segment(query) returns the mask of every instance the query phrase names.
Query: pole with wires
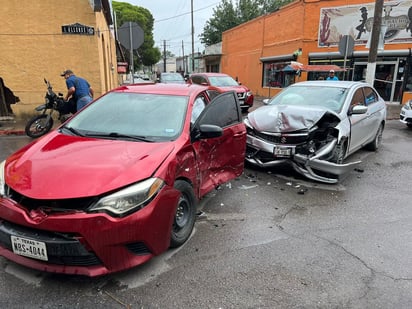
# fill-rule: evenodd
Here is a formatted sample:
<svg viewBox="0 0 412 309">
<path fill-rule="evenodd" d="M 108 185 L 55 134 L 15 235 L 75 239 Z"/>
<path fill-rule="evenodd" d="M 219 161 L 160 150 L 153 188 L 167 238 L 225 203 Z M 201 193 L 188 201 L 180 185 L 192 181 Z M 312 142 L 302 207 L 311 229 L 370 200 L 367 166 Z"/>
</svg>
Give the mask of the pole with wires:
<svg viewBox="0 0 412 309">
<path fill-rule="evenodd" d="M 191 0 L 191 33 L 192 55 L 192 74 L 195 70 L 194 55 L 194 25 L 193 8 L 193 0 Z"/>
</svg>

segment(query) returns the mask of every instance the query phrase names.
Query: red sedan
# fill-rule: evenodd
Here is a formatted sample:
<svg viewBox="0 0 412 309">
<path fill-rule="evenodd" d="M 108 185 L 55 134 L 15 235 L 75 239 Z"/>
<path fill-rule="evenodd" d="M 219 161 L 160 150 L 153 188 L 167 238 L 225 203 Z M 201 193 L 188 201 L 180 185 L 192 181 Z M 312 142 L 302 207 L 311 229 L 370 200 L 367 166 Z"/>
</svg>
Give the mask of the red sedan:
<svg viewBox="0 0 412 309">
<path fill-rule="evenodd" d="M 221 184 L 239 176 L 243 171 L 246 137 L 246 131 L 235 92 L 218 93 L 212 88 L 196 85 L 158 84 L 142 84 L 119 87 L 94 101 L 56 130 L 24 147 L 0 163 L 0 255 L 19 264 L 36 269 L 50 272 L 96 276 L 123 270 L 143 263 L 171 247 L 180 246 L 187 240 L 192 232 L 196 217 L 198 201 L 206 194 Z"/>
<path fill-rule="evenodd" d="M 251 91 L 248 87 L 239 83 L 229 75 L 222 73 L 210 73 L 194 73 L 190 75 L 189 83 L 191 83 L 209 86 L 213 86 L 220 91 L 226 92 L 227 91 L 236 91 L 237 95 L 242 111 L 246 112 L 253 106 L 254 102 L 254 96 Z"/>
</svg>

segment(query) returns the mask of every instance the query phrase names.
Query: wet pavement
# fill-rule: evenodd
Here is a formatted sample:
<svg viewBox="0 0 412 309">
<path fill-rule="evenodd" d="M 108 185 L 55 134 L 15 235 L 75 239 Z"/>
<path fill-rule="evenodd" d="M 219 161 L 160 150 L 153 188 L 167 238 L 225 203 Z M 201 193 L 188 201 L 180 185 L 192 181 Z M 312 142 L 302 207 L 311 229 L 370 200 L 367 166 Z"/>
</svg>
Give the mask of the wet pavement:
<svg viewBox="0 0 412 309">
<path fill-rule="evenodd" d="M 397 120 L 389 120 L 385 128 L 381 148 L 376 152 L 361 150 L 351 159 L 361 160 L 362 164 L 337 185 L 325 185 L 306 180 L 286 167 L 266 170 L 247 167 L 241 176 L 210 193 L 202 202 L 202 215 L 197 221 L 192 236 L 182 247 L 168 251 L 145 264 L 123 272 L 95 278 L 58 275 L 31 270 L 0 257 L 0 308 L 71 308 L 209 308 L 213 309 L 246 308 L 346 308 L 352 309 L 375 308 L 410 308 L 412 301 L 412 244 L 410 240 L 412 228 L 412 193 L 409 183 L 412 166 L 410 155 L 411 130 Z M 0 138 L 1 159 L 32 140 L 25 136 L 5 136 Z"/>
</svg>

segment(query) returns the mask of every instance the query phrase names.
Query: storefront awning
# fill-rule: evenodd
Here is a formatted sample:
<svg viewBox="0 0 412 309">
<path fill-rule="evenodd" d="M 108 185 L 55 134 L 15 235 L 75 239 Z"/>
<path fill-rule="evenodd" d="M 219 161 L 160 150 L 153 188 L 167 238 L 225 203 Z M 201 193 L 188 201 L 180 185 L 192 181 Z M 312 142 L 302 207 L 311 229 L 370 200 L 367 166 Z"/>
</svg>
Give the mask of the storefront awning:
<svg viewBox="0 0 412 309">
<path fill-rule="evenodd" d="M 289 61 L 295 59 L 296 59 L 294 55 L 295 54 L 284 54 L 286 55 L 281 55 L 265 57 L 260 58 L 260 61 L 263 62 L 279 61 L 284 60 Z"/>
<path fill-rule="evenodd" d="M 328 71 L 333 70 L 336 72 L 340 71 L 344 71 L 346 70 L 336 65 L 305 65 L 301 63 L 297 62 L 291 62 L 290 64 L 284 67 L 283 71 L 286 72 L 292 72 L 296 71 L 307 72 L 330 72 Z"/>
<path fill-rule="evenodd" d="M 319 59 L 337 59 L 342 58 L 343 60 L 343 55 L 338 52 L 310 52 L 308 55 L 310 60 Z M 411 49 L 403 49 L 399 50 L 378 50 L 377 52 L 377 56 L 399 57 L 404 56 L 411 56 Z M 369 53 L 369 51 L 354 51 L 352 57 L 349 58 L 365 57 L 368 57 Z"/>
</svg>

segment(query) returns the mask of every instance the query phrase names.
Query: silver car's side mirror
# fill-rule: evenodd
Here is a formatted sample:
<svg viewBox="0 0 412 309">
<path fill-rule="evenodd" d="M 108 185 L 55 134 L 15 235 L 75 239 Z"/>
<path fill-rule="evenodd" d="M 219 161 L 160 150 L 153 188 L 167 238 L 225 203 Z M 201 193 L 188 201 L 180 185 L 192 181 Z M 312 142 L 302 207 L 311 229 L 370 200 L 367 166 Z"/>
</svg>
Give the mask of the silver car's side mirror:
<svg viewBox="0 0 412 309">
<path fill-rule="evenodd" d="M 368 111 L 368 107 L 364 105 L 356 105 L 352 107 L 350 111 L 350 114 L 364 114 Z"/>
</svg>

